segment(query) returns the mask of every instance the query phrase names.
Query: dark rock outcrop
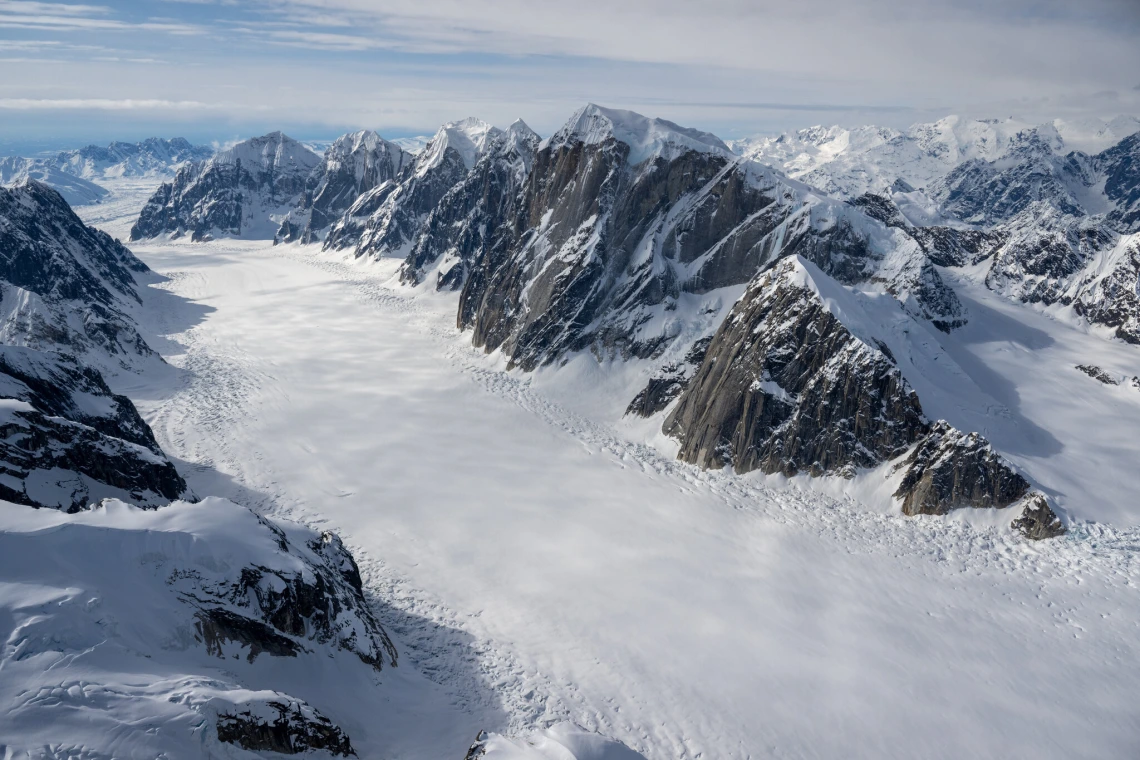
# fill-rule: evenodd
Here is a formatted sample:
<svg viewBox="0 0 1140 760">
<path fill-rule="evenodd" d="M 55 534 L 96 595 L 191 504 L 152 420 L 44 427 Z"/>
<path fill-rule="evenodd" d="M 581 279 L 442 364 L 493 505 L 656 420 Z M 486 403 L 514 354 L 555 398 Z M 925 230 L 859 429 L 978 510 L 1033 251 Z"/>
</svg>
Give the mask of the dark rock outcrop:
<svg viewBox="0 0 1140 760">
<path fill-rule="evenodd" d="M 1045 203 L 1067 215 L 1083 215 L 1085 211 L 1073 188 L 1092 181 L 1089 175 L 1088 157 L 1083 154 L 1056 155 L 1053 143 L 1036 128 L 1017 134 L 1007 154 L 996 162 L 974 159 L 963 162 L 930 186 L 929 195 L 941 205 L 943 213 L 965 222 L 990 226 L 1012 219 L 1035 203 Z"/>
<path fill-rule="evenodd" d="M 145 205 L 130 233 L 132 241 L 168 234 L 176 237 L 189 234 L 194 242 L 219 236 L 229 236 L 256 239 L 273 239 L 281 220 L 298 201 L 305 189 L 307 179 L 321 160 L 318 156 L 300 143 L 277 131 L 267 135 L 242 142 L 218 153 L 208 160 L 187 165 L 178 171 L 172 182 L 163 184 Z"/>
<path fill-rule="evenodd" d="M 1101 266 L 1084 270 L 1072 286 L 1068 295 L 1075 312 L 1092 322 L 1114 328 L 1116 337 L 1127 342 L 1140 345 L 1140 232 L 1121 238 Z"/>
<path fill-rule="evenodd" d="M 1098 366 L 1092 365 L 1077 365 L 1075 368 L 1092 378 L 1106 385 L 1119 385 L 1118 381 Z"/>
<path fill-rule="evenodd" d="M 139 301 L 135 276 L 150 270 L 127 249 L 104 233 L 84 225 L 58 193 L 41 183 L 31 181 L 11 189 L 0 188 L 0 291 L 5 313 L 0 322 L 0 342 L 53 351 L 65 351 L 112 364 L 129 365 L 141 358 L 154 356 L 127 314 Z"/>
<path fill-rule="evenodd" d="M 1022 499 L 1024 507 L 1020 515 L 1011 523 L 1011 527 L 1025 537 L 1031 540 L 1044 540 L 1064 535 L 1067 531 L 1062 521 L 1051 508 L 1046 497 L 1041 492 L 1032 492 Z"/>
<path fill-rule="evenodd" d="M 713 338 L 709 337 L 695 342 L 681 362 L 667 365 L 660 368 L 627 407 L 625 414 L 643 417 L 649 417 L 663 410 L 685 390 L 702 363 Z"/>
<path fill-rule="evenodd" d="M 267 701 L 253 709 L 218 715 L 216 730 L 218 739 L 223 742 L 237 745 L 247 750 L 257 752 L 271 752 L 290 755 L 319 750 L 341 757 L 356 756 L 350 740 L 343 730 L 315 709 L 297 699 L 281 695 L 280 699 Z"/>
<path fill-rule="evenodd" d="M 814 288 L 827 276 L 805 260 L 792 257 L 754 281 L 714 337 L 697 372 L 662 428 L 681 442 L 678 458 L 705 467 L 732 466 L 738 473 L 752 470 L 793 475 L 803 471 L 816 475 L 872 466 L 898 456 L 929 430 L 918 399 L 886 351 L 858 339 L 826 306 Z"/>
<path fill-rule="evenodd" d="M 159 448 L 151 432 L 128 399 L 112 394 L 97 371 L 79 365 L 73 358 L 9 346 L 0 346 L 0 499 L 40 508 L 55 508 L 75 513 L 106 497 L 125 498 L 143 506 L 158 507 L 180 497 L 187 491 L 185 482 Z"/>
<path fill-rule="evenodd" d="M 296 641 L 278 633 L 269 625 L 220 608 L 199 610 L 195 617 L 195 637 L 203 643 L 207 652 L 220 658 L 225 658 L 225 645 L 235 642 L 239 647 L 248 649 L 247 661 L 252 662 L 263 652 L 275 657 L 295 657 L 304 650 Z"/>
<path fill-rule="evenodd" d="M 280 553 L 299 559 L 305 570 L 289 570 L 250 563 L 232 577 L 204 585 L 197 576 L 176 573 L 168 580 L 185 599 L 199 609 L 195 624 L 197 637 L 211 653 L 223 656 L 223 646 L 230 641 L 247 650 L 250 662 L 263 652 L 275 656 L 294 656 L 308 649 L 302 642 L 326 645 L 350 652 L 376 671 L 396 662 L 396 649 L 374 615 L 364 595 L 360 574 L 354 559 L 335 534 L 326 533 L 302 546 L 295 543 L 287 534 L 268 521 L 259 520 L 274 536 Z"/>
<path fill-rule="evenodd" d="M 1013 503 L 1029 492 L 1030 484 L 993 450 L 989 443 L 977 433 L 962 433 L 943 421 L 938 421 L 904 461 L 894 469 L 906 468 L 895 497 L 902 500 L 902 512 L 907 515 L 928 514 L 944 514 L 952 510 L 965 507 L 982 508 L 1003 508 Z"/>
</svg>

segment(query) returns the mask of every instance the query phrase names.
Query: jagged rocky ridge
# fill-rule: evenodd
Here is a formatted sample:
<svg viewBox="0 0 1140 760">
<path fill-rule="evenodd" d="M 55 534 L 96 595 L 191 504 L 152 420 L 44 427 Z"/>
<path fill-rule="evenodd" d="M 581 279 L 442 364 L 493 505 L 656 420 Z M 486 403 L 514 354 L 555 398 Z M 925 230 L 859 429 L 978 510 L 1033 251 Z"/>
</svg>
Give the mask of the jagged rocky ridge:
<svg viewBox="0 0 1140 760">
<path fill-rule="evenodd" d="M 273 239 L 285 215 L 298 204 L 310 175 L 320 162 L 320 157 L 298 142 L 278 131 L 242 142 L 218 153 L 208 160 L 190 164 L 180 169 L 172 181 L 161 186 L 144 207 L 130 234 L 131 241 L 166 235 L 177 237 L 189 235 L 194 242 L 221 236 L 228 236 L 257 239 Z"/>
<path fill-rule="evenodd" d="M 965 318 L 961 305 L 913 239 L 758 164 L 737 159 L 718 138 L 635 114 L 590 106 L 577 113 L 564 128 L 539 146 L 530 172 L 514 203 L 507 206 L 500 226 L 505 228 L 474 266 L 460 296 L 459 326 L 472 329 L 475 345 L 502 350 L 514 364 L 529 369 L 577 351 L 590 350 L 599 356 L 646 357 L 657 355 L 676 335 L 679 320 L 669 319 L 682 302 L 725 287 L 740 286 L 784 256 L 799 252 L 846 282 L 877 281 L 917 311 L 950 328 Z"/>
<path fill-rule="evenodd" d="M 0 189 L 0 342 L 53 351 L 68 351 L 100 366 L 128 366 L 155 356 L 136 328 L 130 311 L 139 303 L 136 277 L 149 272 L 148 268 L 121 244 L 104 233 L 84 225 L 60 195 L 42 183 L 28 181 L 13 189 Z"/>
<path fill-rule="evenodd" d="M 330 231 L 324 243 L 324 250 L 340 250 L 353 249 L 356 256 L 405 256 L 428 216 L 450 190 L 467 176 L 491 143 L 501 136 L 503 131 L 477 119 L 470 118 L 445 124 L 411 163 L 407 164 L 398 177 L 361 195 Z"/>
<path fill-rule="evenodd" d="M 373 131 L 366 130 L 341 136 L 326 151 L 321 162 L 307 178 L 300 202 L 285 218 L 275 236 L 275 243 L 292 242 L 311 243 L 321 241 L 328 230 L 352 205 L 361 195 L 389 182 L 395 181 L 414 158 L 398 146 L 385 140 Z"/>
<path fill-rule="evenodd" d="M 679 458 L 704 467 L 731 466 L 737 472 L 759 471 L 792 476 L 803 473 L 816 477 L 832 473 L 850 478 L 895 459 L 905 472 L 895 494 L 905 514 L 942 514 L 961 507 L 1008 507 L 1027 493 L 1031 485 L 975 433 L 961 433 L 942 420 L 932 424 L 887 343 L 872 336 L 875 320 L 861 308 L 860 299 L 807 260 L 794 256 L 756 278 L 714 335 L 694 376 L 685 383 L 676 405 L 664 420 L 662 431 L 680 441 Z"/>
<path fill-rule="evenodd" d="M 401 282 L 418 285 L 432 268 L 436 271 L 436 289 L 458 289 L 466 282 L 472 267 L 490 250 L 500 244 L 498 238 L 509 231 L 502 222 L 508 217 L 531 167 L 540 139 L 521 119 L 504 131 L 491 133 L 481 155 L 468 175 L 445 194 L 427 216 L 400 271 Z"/>
</svg>

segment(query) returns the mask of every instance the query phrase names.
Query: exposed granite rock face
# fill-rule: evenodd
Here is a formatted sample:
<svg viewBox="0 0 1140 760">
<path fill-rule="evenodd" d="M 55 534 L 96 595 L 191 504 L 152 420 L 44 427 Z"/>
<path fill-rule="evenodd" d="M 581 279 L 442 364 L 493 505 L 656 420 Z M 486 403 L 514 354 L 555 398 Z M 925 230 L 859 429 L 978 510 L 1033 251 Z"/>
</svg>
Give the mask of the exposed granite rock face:
<svg viewBox="0 0 1140 760">
<path fill-rule="evenodd" d="M 521 119 L 501 133 L 492 134 L 483 153 L 469 174 L 447 192 L 427 217 L 400 271 L 401 282 L 412 285 L 419 284 L 432 266 L 438 263 L 437 289 L 457 290 L 465 284 L 472 265 L 497 244 L 496 238 L 510 232 L 510 222 L 518 202 L 518 195 L 530 169 L 540 139 Z"/>
<path fill-rule="evenodd" d="M 126 397 L 113 395 L 97 371 L 80 366 L 73 358 L 9 346 L 0 346 L 0 499 L 31 506 L 77 512 L 106 497 L 128 498 L 141 506 L 159 507 L 185 494 L 186 483 L 159 449 L 151 431 Z"/>
<path fill-rule="evenodd" d="M 464 760 L 477 760 L 487 754 L 487 746 L 488 736 L 486 731 L 480 730 L 465 755 Z"/>
<path fill-rule="evenodd" d="M 130 400 L 124 396 L 113 394 L 97 370 L 78 363 L 73 357 L 59 354 L 49 354 L 25 348 L 0 345 L 0 398 L 14 399 L 25 402 L 44 414 L 65 419 L 91 428 L 103 434 L 142 446 L 157 454 L 162 453 L 151 431 Z"/>
<path fill-rule="evenodd" d="M 907 220 L 894 200 L 885 194 L 866 193 L 848 202 L 886 225 L 903 230 L 918 243 L 931 263 L 945 267 L 958 267 L 975 264 L 992 254 L 993 250 L 1005 242 L 1009 234 L 1000 229 L 990 231 L 938 225 L 924 226 L 913 224 Z"/>
<path fill-rule="evenodd" d="M 664 424 L 662 431 L 681 440 L 680 459 L 706 467 L 732 466 L 738 473 L 753 470 L 791 475 L 804 471 L 816 476 L 855 467 L 871 467 L 901 454 L 929 430 L 918 399 L 887 352 L 856 338 L 819 298 L 814 280 L 827 276 L 801 259 L 789 259 L 754 281 L 712 340 L 702 364 Z"/>
<path fill-rule="evenodd" d="M 358 199 L 333 227 L 324 243 L 325 250 L 341 250 L 354 247 L 356 256 L 406 256 L 427 217 L 440 202 L 448 191 L 465 178 L 491 142 L 501 131 L 476 118 L 444 125 L 428 144 L 390 185 L 381 185 Z"/>
<path fill-rule="evenodd" d="M 380 671 L 387 662 L 395 666 L 397 651 L 365 599 L 358 567 L 337 536 L 329 532 L 298 546 L 284 531 L 267 521 L 258 519 L 274 535 L 280 553 L 299 560 L 300 568 L 286 569 L 251 563 L 234 575 L 208 581 L 197 575 L 174 573 L 168 581 L 186 600 L 199 608 L 196 619 L 196 636 L 213 655 L 224 656 L 227 642 L 247 649 L 250 662 L 263 652 L 272 656 L 295 656 L 309 649 L 302 642 L 322 644 L 350 652 L 372 668 Z"/>
<path fill-rule="evenodd" d="M 526 185 L 511 239 L 487 253 L 475 268 L 461 295 L 459 325 L 473 330 L 473 343 L 489 350 L 502 347 L 516 365 L 531 369 L 560 355 L 595 345 L 600 351 L 628 356 L 650 356 L 667 336 L 635 334 L 641 308 L 661 305 L 678 294 L 681 285 L 673 268 L 654 271 L 653 255 L 634 261 L 634 251 L 650 227 L 659 226 L 669 206 L 715 177 L 726 166 L 726 159 L 693 152 L 670 163 L 657 157 L 634 172 L 625 161 L 630 147 L 612 139 L 604 144 L 569 143 L 540 150 Z"/>
<path fill-rule="evenodd" d="M 139 300 L 135 275 L 150 271 L 130 251 L 104 233 L 84 225 L 58 193 L 41 183 L 31 181 L 10 189 L 0 188 L 0 306 L 4 317 L 0 318 L 0 342 L 48 350 L 62 350 L 85 356 L 98 355 L 99 361 L 128 365 L 142 357 L 154 356 L 127 313 Z"/>
<path fill-rule="evenodd" d="M 711 135 L 702 143 L 680 127 L 591 105 L 576 114 L 565 127 L 540 146 L 514 212 L 506 222 L 509 233 L 498 236 L 473 268 L 461 294 L 458 325 L 472 330 L 474 345 L 502 350 L 514 365 L 530 369 L 575 351 L 590 350 L 598 356 L 654 357 L 677 333 L 662 328 L 662 316 L 675 310 L 682 296 L 743 284 L 784 256 L 799 254 L 845 282 L 879 281 L 917 311 L 951 324 L 963 318 L 961 305 L 913 240 L 902 232 L 888 230 L 852 206 L 826 198 L 764 166 L 735 158 Z"/>
<path fill-rule="evenodd" d="M 241 616 L 226 609 L 214 608 L 201 610 L 196 614 L 194 626 L 196 639 L 203 643 L 207 653 L 224 659 L 226 644 L 233 643 L 248 650 L 247 661 L 253 663 L 260 654 L 265 653 L 275 657 L 295 657 L 306 650 L 294 640 L 278 633 L 270 626 L 262 622 Z"/>
<path fill-rule="evenodd" d="M 902 512 L 907 515 L 928 514 L 944 514 L 954 509 L 966 507 L 983 508 L 1003 508 L 1013 503 L 1029 492 L 1030 484 L 993 450 L 989 443 L 977 433 L 962 433 L 943 421 L 939 421 L 904 461 L 896 465 L 896 469 L 906 467 L 905 472 L 895 497 L 902 500 Z"/>
<path fill-rule="evenodd" d="M 217 736 L 221 742 L 233 744 L 253 752 L 271 752 L 290 755 L 319 750 L 341 757 L 356 756 L 350 740 L 343 730 L 314 708 L 301 701 L 281 694 L 280 698 L 253 705 L 240 712 L 218 715 L 216 728 Z"/>
<path fill-rule="evenodd" d="M 335 222 L 348 211 L 360 196 L 387 182 L 396 180 L 404 169 L 412 163 L 413 156 L 369 129 L 344 135 L 336 140 L 327 150 L 320 164 L 308 177 L 298 206 L 289 213 L 274 238 L 275 243 L 298 242 L 308 244 L 320 241 Z"/>
<path fill-rule="evenodd" d="M 709 337 L 695 342 L 681 362 L 667 365 L 659 369 L 646 385 L 629 404 L 625 414 L 643 417 L 649 417 L 663 410 L 684 391 L 702 363 L 713 338 Z"/>
<path fill-rule="evenodd" d="M 1025 537 L 1031 540 L 1044 540 L 1064 535 L 1067 531 L 1063 523 L 1050 507 L 1046 496 L 1039 492 L 1032 492 L 1020 501 L 1024 506 L 1019 516 L 1011 523 L 1011 527 Z"/>
<path fill-rule="evenodd" d="M 300 143 L 277 131 L 267 135 L 245 141 L 218 153 L 207 161 L 194 163 L 180 169 L 171 183 L 164 183 L 144 207 L 130 234 L 132 241 L 168 234 L 175 236 L 190 235 L 194 242 L 220 236 L 229 236 L 256 239 L 273 239 L 281 220 L 296 203 L 306 188 L 307 179 L 321 160 L 318 156 Z"/>
</svg>

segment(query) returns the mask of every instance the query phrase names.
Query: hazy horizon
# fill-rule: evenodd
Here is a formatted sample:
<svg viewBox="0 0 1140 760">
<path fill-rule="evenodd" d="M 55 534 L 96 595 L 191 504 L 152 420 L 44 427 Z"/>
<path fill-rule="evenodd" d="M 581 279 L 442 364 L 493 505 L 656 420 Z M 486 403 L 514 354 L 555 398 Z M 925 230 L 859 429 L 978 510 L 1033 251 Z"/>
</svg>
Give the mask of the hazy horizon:
<svg viewBox="0 0 1140 760">
<path fill-rule="evenodd" d="M 279 128 L 302 140 L 328 139 L 352 129 L 372 128 L 391 138 L 433 133 L 440 123 L 473 115 L 502 126 L 520 116 L 541 134 L 549 134 L 578 107 L 589 101 L 657 116 L 733 139 L 819 124 L 905 126 L 954 113 L 973 118 L 1015 117 L 1028 122 L 1140 114 L 1140 8 L 1126 0 L 1098 0 L 1075 7 L 1056 1 L 1010 0 L 987 4 L 966 0 L 909 3 L 903 10 L 885 0 L 853 4 L 824 0 L 795 5 L 719 0 L 701 5 L 633 0 L 619 5 L 586 0 L 570 8 L 552 3 L 330 0 L 161 0 L 122 0 L 93 4 L 0 0 L 0 153 L 31 152 L 152 136 L 184 136 L 198 143 L 225 142 Z"/>
</svg>

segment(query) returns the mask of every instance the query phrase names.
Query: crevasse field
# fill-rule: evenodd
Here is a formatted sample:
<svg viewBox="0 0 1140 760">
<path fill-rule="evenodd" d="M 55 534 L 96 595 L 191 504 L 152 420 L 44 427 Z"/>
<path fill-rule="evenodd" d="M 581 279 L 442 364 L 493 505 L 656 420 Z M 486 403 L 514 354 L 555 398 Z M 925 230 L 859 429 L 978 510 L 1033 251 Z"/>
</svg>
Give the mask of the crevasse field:
<svg viewBox="0 0 1140 760">
<path fill-rule="evenodd" d="M 705 471 L 677 462 L 653 428 L 621 421 L 625 385 L 590 359 L 530 375 L 504 371 L 501 360 L 474 349 L 454 325 L 455 296 L 409 290 L 392 280 L 399 261 L 355 262 L 305 247 L 228 241 L 131 246 L 164 280 L 150 287 L 142 320 L 148 342 L 176 369 L 112 379 L 135 402 L 199 496 L 225 496 L 266 513 L 337 531 L 354 553 L 400 651 L 399 674 L 388 672 L 373 705 L 363 705 L 403 758 L 460 758 L 478 729 L 510 732 L 567 720 L 618 740 L 650 758 L 964 758 L 968 757 L 1117 758 L 1140 757 L 1140 509 L 1127 498 L 1137 480 L 1117 442 L 1136 435 L 1140 404 L 1120 395 L 1089 399 L 1078 413 L 1043 414 L 1058 399 L 1096 384 L 1046 371 L 1088 348 L 1088 337 L 1027 307 L 1002 306 L 995 334 L 963 337 L 958 364 L 982 353 L 1003 375 L 993 380 L 1043 424 L 1035 446 L 1010 447 L 1012 457 L 1046 486 L 1052 455 L 1088 482 L 1089 500 L 1067 538 L 1031 544 L 994 529 L 982 515 L 906 519 L 828 495 L 828 485 Z M 123 182 L 110 202 L 79 209 L 87 221 L 123 239 L 150 187 Z M 1054 450 L 1045 444 L 1074 423 L 1103 426 L 1103 450 Z M 1019 341 L 1043 334 L 1050 340 L 1044 351 L 1019 351 Z M 1127 357 L 1105 354 L 1098 363 L 1125 373 Z M 988 433 L 997 445 L 1006 424 L 999 420 Z"/>
</svg>

